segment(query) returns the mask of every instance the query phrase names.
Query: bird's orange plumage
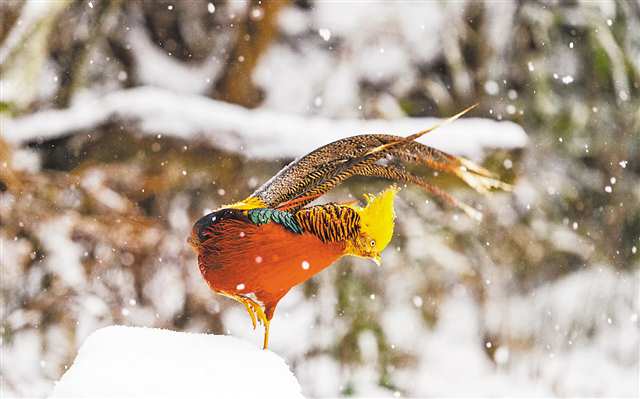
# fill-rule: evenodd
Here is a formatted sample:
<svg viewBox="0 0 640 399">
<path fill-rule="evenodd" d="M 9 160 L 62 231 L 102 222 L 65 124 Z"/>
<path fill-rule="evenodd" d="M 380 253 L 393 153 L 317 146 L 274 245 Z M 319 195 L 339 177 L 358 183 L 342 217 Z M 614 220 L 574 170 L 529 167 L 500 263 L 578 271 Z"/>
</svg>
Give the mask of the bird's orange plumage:
<svg viewBox="0 0 640 399">
<path fill-rule="evenodd" d="M 215 251 L 201 251 L 200 271 L 212 290 L 245 295 L 253 294 L 264 305 L 266 316 L 270 319 L 277 303 L 292 287 L 307 280 L 331 264 L 344 254 L 345 242 L 324 242 L 311 233 L 296 234 L 275 223 L 257 225 L 233 219 L 219 221 L 224 234 L 213 240 L 211 244 L 216 246 Z M 215 267 L 204 267 L 213 263 Z"/>
</svg>

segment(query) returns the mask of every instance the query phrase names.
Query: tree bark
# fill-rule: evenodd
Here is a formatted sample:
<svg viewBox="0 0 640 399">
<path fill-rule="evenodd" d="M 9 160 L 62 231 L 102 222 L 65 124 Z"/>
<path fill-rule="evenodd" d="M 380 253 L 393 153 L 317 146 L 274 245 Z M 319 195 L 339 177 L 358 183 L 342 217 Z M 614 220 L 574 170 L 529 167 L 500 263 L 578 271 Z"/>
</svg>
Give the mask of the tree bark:
<svg viewBox="0 0 640 399">
<path fill-rule="evenodd" d="M 253 83 L 251 77 L 260 57 L 268 47 L 277 33 L 277 16 L 280 9 L 286 4 L 288 0 L 276 0 L 264 1 L 254 0 L 250 3 L 245 21 L 238 28 L 236 43 L 231 53 L 226 68 L 216 83 L 210 95 L 215 98 L 249 107 L 254 107 L 258 105 L 262 98 L 260 91 Z"/>
</svg>

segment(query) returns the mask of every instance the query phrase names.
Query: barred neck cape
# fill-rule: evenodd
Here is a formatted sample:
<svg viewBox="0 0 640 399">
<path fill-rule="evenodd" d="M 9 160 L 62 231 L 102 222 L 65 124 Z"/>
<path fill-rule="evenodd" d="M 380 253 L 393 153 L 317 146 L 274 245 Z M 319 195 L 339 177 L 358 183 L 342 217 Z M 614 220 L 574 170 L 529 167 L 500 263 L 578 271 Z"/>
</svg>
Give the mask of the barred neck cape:
<svg viewBox="0 0 640 399">
<path fill-rule="evenodd" d="M 433 127 L 406 137 L 383 134 L 372 134 L 349 137 L 326 145 L 291 163 L 244 200 L 224 207 L 199 219 L 194 225 L 189 241 L 197 253 L 200 271 L 212 290 L 244 304 L 255 328 L 257 320 L 265 326 L 264 347 L 268 346 L 269 324 L 279 300 L 294 286 L 307 280 L 345 255 L 358 256 L 380 262 L 382 252 L 392 238 L 395 218 L 393 203 L 398 190 L 394 185 L 379 194 L 365 196 L 366 204 L 362 207 L 352 203 L 306 206 L 352 176 L 370 176 L 416 185 L 446 204 L 459 208 L 477 221 L 481 219 L 480 213 L 422 178 L 404 169 L 404 164 L 415 164 L 455 175 L 482 194 L 494 189 L 510 190 L 510 186 L 500 181 L 489 171 L 463 158 L 451 155 L 415 141 L 419 137 L 461 116 L 472 107 Z"/>
</svg>

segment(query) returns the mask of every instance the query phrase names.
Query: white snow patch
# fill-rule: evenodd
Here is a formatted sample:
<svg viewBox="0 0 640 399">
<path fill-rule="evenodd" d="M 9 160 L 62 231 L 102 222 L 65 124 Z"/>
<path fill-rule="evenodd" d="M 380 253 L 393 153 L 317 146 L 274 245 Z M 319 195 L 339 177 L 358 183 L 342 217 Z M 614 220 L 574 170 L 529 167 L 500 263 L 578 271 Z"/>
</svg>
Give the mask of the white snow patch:
<svg viewBox="0 0 640 399">
<path fill-rule="evenodd" d="M 306 114 L 320 92 L 319 88 L 326 84 L 326 80 L 335 70 L 334 61 L 324 50 L 302 42 L 296 51 L 283 44 L 275 44 L 269 47 L 261 58 L 252 75 L 254 82 L 259 86 L 264 89 L 266 96 L 263 104 L 263 108 L 286 113 Z M 290 101 L 293 97 L 296 101 Z M 328 97 L 326 92 L 324 97 Z"/>
<path fill-rule="evenodd" d="M 26 258 L 32 250 L 32 246 L 27 239 L 14 237 L 10 238 L 5 231 L 0 231 L 0 270 L 2 270 L 2 277 L 0 280 L 0 289 L 9 291 L 9 288 L 21 283 L 23 273 L 25 273 L 24 266 Z"/>
<path fill-rule="evenodd" d="M 305 394 L 311 397 L 340 397 L 340 383 L 342 376 L 342 372 L 339 364 L 333 358 L 328 355 L 322 354 L 322 355 L 311 357 L 298 365 L 297 369 L 297 373 L 303 381 L 308 381 L 304 386 Z"/>
<path fill-rule="evenodd" d="M 83 178 L 81 182 L 82 187 L 86 189 L 98 202 L 107 207 L 120 212 L 126 211 L 128 204 L 125 198 L 124 198 L 115 191 L 107 187 L 104 183 L 106 177 L 104 172 L 97 169 L 95 169 L 88 172 Z"/>
<path fill-rule="evenodd" d="M 223 66 L 216 57 L 211 57 L 201 64 L 187 63 L 180 62 L 152 43 L 147 34 L 141 27 L 136 27 L 129 32 L 128 37 L 131 48 L 131 53 L 135 58 L 136 71 L 142 84 L 145 84 L 183 93 L 204 93 L 209 87 L 221 70 Z"/>
<path fill-rule="evenodd" d="M 603 396 L 637 396 L 639 384 L 638 364 L 640 332 L 630 317 L 638 308 L 638 273 L 619 273 L 606 266 L 594 267 L 579 271 L 537 288 L 527 295 L 503 297 L 499 295 L 491 296 L 485 304 L 485 316 L 486 328 L 491 335 L 502 337 L 506 346 L 510 342 L 534 342 L 536 346 L 530 349 L 515 346 L 511 349 L 506 371 L 512 380 L 517 375 L 537 378 L 539 387 L 545 386 L 557 395 L 586 397 Z"/>
<path fill-rule="evenodd" d="M 416 379 L 412 394 L 418 396 L 454 397 L 459 396 L 518 396 L 525 395 L 549 397 L 550 393 L 544 385 L 531 382 L 521 376 L 511 374 L 508 379 L 501 373 L 496 371 L 482 349 L 486 345 L 478 333 L 478 322 L 476 305 L 467 293 L 460 292 L 441 305 L 440 318 L 436 328 L 433 332 L 419 337 L 416 346 L 420 348 L 422 356 L 416 375 L 421 377 Z"/>
<path fill-rule="evenodd" d="M 71 239 L 72 228 L 77 224 L 73 217 L 69 216 L 64 216 L 49 220 L 41 225 L 38 231 L 38 237 L 47 253 L 46 258 L 47 268 L 56 275 L 64 282 L 66 286 L 75 287 L 83 287 L 86 282 L 86 278 L 84 268 L 80 260 L 85 249 Z"/>
<path fill-rule="evenodd" d="M 55 387 L 52 398 L 107 397 L 162 397 L 191 398 L 200 397 L 233 398 L 302 398 L 300 386 L 284 361 L 272 352 L 266 351 L 232 337 L 200 334 L 184 333 L 158 329 L 117 326 L 110 326 L 96 331 L 84 342 L 72 366 L 62 377 Z"/>
<path fill-rule="evenodd" d="M 51 383 L 40 378 L 42 367 L 40 362 L 43 357 L 43 336 L 35 329 L 28 328 L 16 333 L 12 338 L 13 341 L 11 345 L 4 342 L 0 346 L 0 369 L 1 373 L 0 382 L 0 397 L 44 397 L 51 389 Z M 23 383 L 18 386 L 10 386 L 4 383 L 5 379 L 8 381 L 22 381 Z"/>
<path fill-rule="evenodd" d="M 298 8 L 294 7 L 283 7 L 278 14 L 278 25 L 281 32 L 288 35 L 298 35 L 303 33 L 308 28 L 307 14 Z"/>
<path fill-rule="evenodd" d="M 40 156 L 38 152 L 34 150 L 26 148 L 22 148 L 20 149 L 16 149 L 12 156 L 11 165 L 12 169 L 16 171 L 22 171 L 30 173 L 36 173 L 40 170 L 41 164 Z"/>
<path fill-rule="evenodd" d="M 392 41 L 394 48 L 403 47 L 403 58 L 414 58 L 421 62 L 428 62 L 434 59 L 441 51 L 441 45 L 437 39 L 442 28 L 446 21 L 446 14 L 437 2 L 369 2 L 365 3 L 351 2 L 334 3 L 330 2 L 316 2 L 314 6 L 312 15 L 313 25 L 330 30 L 333 36 L 340 37 L 345 40 L 344 47 L 352 49 L 362 49 L 362 46 L 382 38 Z M 391 63 L 399 61 L 390 57 L 386 61 Z M 359 59 L 361 54 L 354 54 L 354 58 Z"/>
<path fill-rule="evenodd" d="M 162 320 L 169 320 L 177 314 L 183 309 L 186 298 L 186 287 L 180 270 L 178 266 L 172 264 L 170 265 L 158 265 L 158 269 L 151 279 L 144 285 L 144 294 L 153 304 L 156 311 Z"/>
<path fill-rule="evenodd" d="M 24 37 L 32 33 L 33 25 L 55 8 L 55 5 L 48 2 L 30 0 L 25 2 L 21 10 L 19 19 L 7 37 L 4 41 L 3 45 L 0 49 L 0 64 L 4 64 L 24 39 Z M 2 97 L 4 101 L 4 93 Z"/>
<path fill-rule="evenodd" d="M 408 135 L 433 125 L 440 120 L 435 118 L 401 118 L 390 120 L 333 119 L 286 114 L 261 109 L 255 110 L 195 95 L 181 94 L 150 87 L 132 89 L 113 92 L 104 96 L 74 104 L 70 109 L 44 111 L 20 118 L 5 120 L 5 137 L 9 142 L 24 143 L 31 140 L 52 138 L 71 133 L 75 130 L 88 129 L 114 116 L 139 121 L 144 133 L 155 135 L 159 132 L 176 137 L 191 139 L 200 136 L 209 140 L 212 144 L 226 151 L 240 152 L 246 156 L 267 159 L 286 157 L 296 157 L 332 141 L 357 134 L 370 133 L 380 133 Z M 521 127 L 515 123 L 476 118 L 463 118 L 424 136 L 419 141 L 445 151 L 478 159 L 486 148 L 517 148 L 525 146 L 529 139 Z"/>
</svg>

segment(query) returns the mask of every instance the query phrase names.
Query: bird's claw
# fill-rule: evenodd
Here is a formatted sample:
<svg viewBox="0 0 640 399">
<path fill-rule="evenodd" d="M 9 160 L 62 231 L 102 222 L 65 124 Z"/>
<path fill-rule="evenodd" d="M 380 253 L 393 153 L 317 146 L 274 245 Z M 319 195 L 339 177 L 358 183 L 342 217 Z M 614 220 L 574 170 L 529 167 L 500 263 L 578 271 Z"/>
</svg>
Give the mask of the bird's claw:
<svg viewBox="0 0 640 399">
<path fill-rule="evenodd" d="M 250 298 L 243 296 L 234 296 L 234 300 L 235 299 L 244 304 L 246 309 L 250 316 L 253 328 L 254 330 L 256 327 L 258 322 L 264 326 L 266 326 L 267 318 L 261 305 L 256 302 Z"/>
<path fill-rule="evenodd" d="M 255 330 L 257 325 L 256 321 L 256 317 L 250 305 L 246 301 L 242 301 L 242 302 L 245 306 L 248 313 L 251 319 L 253 329 Z"/>
<path fill-rule="evenodd" d="M 262 307 L 257 303 L 251 299 L 245 297 L 241 297 L 243 303 L 244 303 L 247 310 L 251 318 L 254 330 L 255 330 L 256 326 L 256 320 L 264 326 L 265 330 L 263 344 L 263 349 L 268 349 L 269 331 L 270 322 L 266 316 Z"/>
<path fill-rule="evenodd" d="M 265 330 L 263 345 L 263 349 L 267 349 L 268 345 L 269 335 L 269 328 L 270 322 L 265 313 L 261 305 L 255 301 L 248 297 L 240 295 L 228 293 L 229 292 L 218 292 L 221 294 L 228 297 L 233 299 L 245 305 L 245 307 L 250 316 L 253 328 L 255 330 L 258 322 L 264 326 Z"/>
<path fill-rule="evenodd" d="M 254 317 L 264 326 L 266 326 L 267 320 L 267 318 L 261 306 L 257 303 L 251 300 L 249 300 L 252 308 L 254 312 Z"/>
</svg>

